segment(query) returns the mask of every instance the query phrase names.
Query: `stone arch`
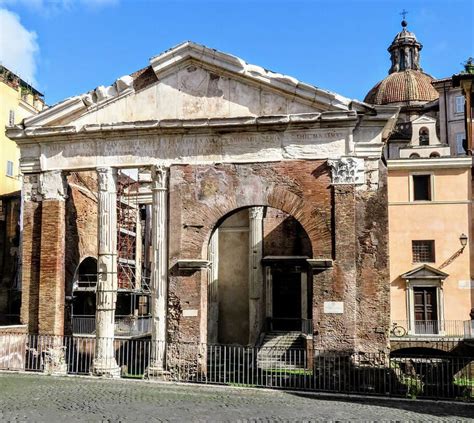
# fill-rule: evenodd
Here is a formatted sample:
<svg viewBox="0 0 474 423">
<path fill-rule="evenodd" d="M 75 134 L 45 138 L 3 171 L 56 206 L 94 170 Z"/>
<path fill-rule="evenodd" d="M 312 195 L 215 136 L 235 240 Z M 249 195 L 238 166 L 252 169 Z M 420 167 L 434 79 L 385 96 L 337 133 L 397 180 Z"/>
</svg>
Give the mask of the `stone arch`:
<svg viewBox="0 0 474 423">
<path fill-rule="evenodd" d="M 305 258 L 312 258 L 312 244 L 307 232 L 298 220 L 286 211 L 269 206 L 257 204 L 249 207 L 239 207 L 222 216 L 213 226 L 208 258 L 210 267 L 207 276 L 207 320 L 208 324 L 207 341 L 211 343 L 238 344 L 247 344 L 254 345 L 263 331 L 272 331 L 285 330 L 298 332 L 308 327 L 308 322 L 312 317 L 312 284 L 309 282 L 311 271 Z"/>
<path fill-rule="evenodd" d="M 97 258 L 92 256 L 86 256 L 81 259 L 74 273 L 73 282 L 73 289 L 78 283 L 87 281 L 96 284 L 97 282 Z"/>
<path fill-rule="evenodd" d="M 322 215 L 315 209 L 308 213 L 308 206 L 304 199 L 289 191 L 278 187 L 274 187 L 263 196 L 254 202 L 246 198 L 234 201 L 230 201 L 224 205 L 213 209 L 212 217 L 213 223 L 208 227 L 206 232 L 203 236 L 201 255 L 201 259 L 206 259 L 208 255 L 208 245 L 212 234 L 225 218 L 237 210 L 241 210 L 247 208 L 260 206 L 269 207 L 285 212 L 297 220 L 305 231 L 311 242 L 312 252 L 313 256 L 324 256 L 328 257 L 331 251 L 332 241 L 331 236 L 332 236 L 330 227 L 324 219 Z"/>
</svg>

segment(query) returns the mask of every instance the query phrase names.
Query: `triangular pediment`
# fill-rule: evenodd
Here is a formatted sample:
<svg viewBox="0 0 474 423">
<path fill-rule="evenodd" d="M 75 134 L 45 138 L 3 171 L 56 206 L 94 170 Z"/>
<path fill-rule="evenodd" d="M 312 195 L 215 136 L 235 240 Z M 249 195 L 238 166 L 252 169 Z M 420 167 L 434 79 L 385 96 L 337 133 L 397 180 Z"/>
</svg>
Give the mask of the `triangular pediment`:
<svg viewBox="0 0 474 423">
<path fill-rule="evenodd" d="M 70 98 L 24 121 L 26 126 L 58 126 L 71 125 L 77 128 L 89 124 L 106 124 L 110 123 L 173 119 L 228 118 L 248 116 L 263 116 L 336 111 L 348 111 L 351 107 L 351 101 L 344 97 L 299 81 L 292 77 L 276 73 L 248 63 L 237 57 L 187 41 L 151 59 L 149 66 L 135 73 L 121 77 L 110 86 L 101 86 L 85 94 Z M 352 107 L 362 107 L 362 103 L 353 102 Z"/>
<path fill-rule="evenodd" d="M 435 124 L 437 120 L 431 117 L 427 116 L 423 115 L 425 116 L 420 116 L 420 117 L 412 121 L 412 124 Z"/>
<path fill-rule="evenodd" d="M 401 275 L 401 278 L 408 280 L 413 279 L 446 279 L 449 275 L 435 268 L 425 264 L 405 273 Z"/>
</svg>

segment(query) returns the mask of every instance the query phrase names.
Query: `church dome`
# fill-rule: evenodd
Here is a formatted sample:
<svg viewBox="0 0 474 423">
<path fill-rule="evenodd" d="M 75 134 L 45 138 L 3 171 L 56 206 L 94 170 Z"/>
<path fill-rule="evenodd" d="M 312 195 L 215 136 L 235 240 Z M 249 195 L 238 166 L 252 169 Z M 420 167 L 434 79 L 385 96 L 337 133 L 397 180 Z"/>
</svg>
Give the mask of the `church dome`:
<svg viewBox="0 0 474 423">
<path fill-rule="evenodd" d="M 366 96 L 364 102 L 371 104 L 384 105 L 398 103 L 402 105 L 407 105 L 428 102 L 437 99 L 439 95 L 431 83 L 434 78 L 422 71 L 410 69 L 405 70 L 392 73 L 373 87 Z"/>
<path fill-rule="evenodd" d="M 366 96 L 364 101 L 370 104 L 384 105 L 389 104 L 405 106 L 421 104 L 435 100 L 440 96 L 431 83 L 434 78 L 423 72 L 420 63 L 420 52 L 423 46 L 417 39 L 414 33 L 407 30 L 407 23 L 404 19 L 401 24 L 403 29 L 397 34 L 388 48 L 391 58 L 391 65 L 388 76 L 373 87 Z"/>
</svg>

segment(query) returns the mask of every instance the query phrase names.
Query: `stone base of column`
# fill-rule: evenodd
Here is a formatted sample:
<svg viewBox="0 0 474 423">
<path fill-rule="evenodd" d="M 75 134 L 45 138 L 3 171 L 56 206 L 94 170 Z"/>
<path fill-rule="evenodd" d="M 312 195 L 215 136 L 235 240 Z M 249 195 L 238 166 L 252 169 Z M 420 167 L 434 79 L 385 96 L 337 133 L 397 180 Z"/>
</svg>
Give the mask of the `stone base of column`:
<svg viewBox="0 0 474 423">
<path fill-rule="evenodd" d="M 109 378 L 121 378 L 121 371 L 120 367 L 116 363 L 114 358 L 112 362 L 101 360 L 94 360 L 92 368 L 92 375 L 100 377 Z"/>
<path fill-rule="evenodd" d="M 146 369 L 145 376 L 146 379 L 156 380 L 161 381 L 165 381 L 169 380 L 170 372 L 165 370 L 160 366 L 155 366 L 151 365 Z"/>
<path fill-rule="evenodd" d="M 62 376 L 67 374 L 67 364 L 65 360 L 65 351 L 66 347 L 62 346 L 52 346 L 44 351 L 44 373 L 55 376 Z"/>
</svg>

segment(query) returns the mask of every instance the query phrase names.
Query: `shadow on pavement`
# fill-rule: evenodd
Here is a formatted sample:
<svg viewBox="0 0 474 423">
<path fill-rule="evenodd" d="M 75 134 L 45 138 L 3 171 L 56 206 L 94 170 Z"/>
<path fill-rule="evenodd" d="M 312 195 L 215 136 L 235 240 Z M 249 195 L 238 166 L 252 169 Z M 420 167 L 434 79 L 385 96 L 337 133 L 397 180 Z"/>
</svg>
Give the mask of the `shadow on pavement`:
<svg viewBox="0 0 474 423">
<path fill-rule="evenodd" d="M 452 402 L 446 401 L 440 402 L 436 401 L 420 400 L 389 399 L 381 397 L 368 397 L 364 398 L 356 397 L 333 396 L 329 395 L 318 395 L 317 393 L 297 392 L 286 392 L 301 398 L 319 400 L 341 402 L 374 406 L 396 409 L 434 416 L 439 418 L 446 417 L 474 419 L 474 403 Z"/>
</svg>

